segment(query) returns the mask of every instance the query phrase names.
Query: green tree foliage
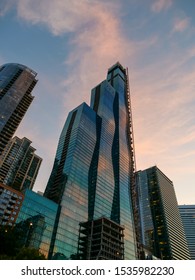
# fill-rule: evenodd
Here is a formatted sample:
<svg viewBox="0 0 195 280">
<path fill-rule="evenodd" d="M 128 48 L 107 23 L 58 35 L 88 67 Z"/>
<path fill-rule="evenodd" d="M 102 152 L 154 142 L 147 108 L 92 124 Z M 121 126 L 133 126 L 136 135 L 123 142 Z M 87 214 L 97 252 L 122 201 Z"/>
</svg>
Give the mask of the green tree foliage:
<svg viewBox="0 0 195 280">
<path fill-rule="evenodd" d="M 15 258 L 17 260 L 45 260 L 45 256 L 39 252 L 40 251 L 34 248 L 27 248 L 23 247 L 18 253 Z"/>
</svg>

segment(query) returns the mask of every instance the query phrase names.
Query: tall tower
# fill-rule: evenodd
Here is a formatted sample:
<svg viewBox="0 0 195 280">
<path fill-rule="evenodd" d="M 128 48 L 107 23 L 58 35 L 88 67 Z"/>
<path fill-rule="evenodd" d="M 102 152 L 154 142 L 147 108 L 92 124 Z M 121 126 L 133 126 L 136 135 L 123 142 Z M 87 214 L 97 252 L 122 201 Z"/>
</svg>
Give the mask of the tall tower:
<svg viewBox="0 0 195 280">
<path fill-rule="evenodd" d="M 183 224 L 187 241 L 191 258 L 193 260 L 195 260 L 195 205 L 179 205 L 179 209 Z"/>
<path fill-rule="evenodd" d="M 31 141 L 24 137 L 21 139 L 15 136 L 9 141 L 0 158 L 0 182 L 1 182 L 17 190 L 23 191 L 27 189 L 32 189 L 40 167 L 42 160 L 40 157 L 35 154 L 35 149 L 31 145 Z"/>
<path fill-rule="evenodd" d="M 34 97 L 31 94 L 32 91 L 37 82 L 36 77 L 37 74 L 29 68 L 23 65 L 14 63 L 11 63 L 0 66 L 0 70 L 0 156 L 8 142 L 12 137 L 21 121 L 23 117 L 31 103 Z"/>
<path fill-rule="evenodd" d="M 169 259 L 178 260 L 190 259 L 189 252 L 185 235 L 181 218 L 179 212 L 177 201 L 172 181 L 157 167 L 154 166 L 145 170 L 137 172 L 137 178 L 140 197 L 139 196 L 140 204 L 140 211 L 142 234 L 142 242 L 145 248 L 149 250 L 153 255 L 160 259 L 169 260 Z"/>
<path fill-rule="evenodd" d="M 92 90 L 90 107 L 84 103 L 69 113 L 68 117 L 60 137 L 52 172 L 45 191 L 45 196 L 60 204 L 61 208 L 57 230 L 55 234 L 55 241 L 51 250 L 53 254 L 58 252 L 64 254 L 66 258 L 73 258 L 77 257 L 78 238 L 79 224 L 97 220 L 103 216 L 124 228 L 124 259 L 136 259 L 136 243 L 133 207 L 134 201 L 133 197 L 135 164 L 133 146 L 131 110 L 128 83 L 128 74 L 126 69 L 124 69 L 120 63 L 117 63 L 108 70 L 107 79 L 101 83 Z M 102 254 L 100 250 L 96 258 Z"/>
</svg>

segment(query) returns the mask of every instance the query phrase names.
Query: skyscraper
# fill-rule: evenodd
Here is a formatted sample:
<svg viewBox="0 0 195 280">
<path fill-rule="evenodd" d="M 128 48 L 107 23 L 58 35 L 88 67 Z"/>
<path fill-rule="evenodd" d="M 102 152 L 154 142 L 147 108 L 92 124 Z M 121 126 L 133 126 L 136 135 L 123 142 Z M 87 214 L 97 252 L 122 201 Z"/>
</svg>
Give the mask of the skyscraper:
<svg viewBox="0 0 195 280">
<path fill-rule="evenodd" d="M 32 189 L 40 167 L 42 160 L 40 157 L 35 154 L 35 149 L 31 145 L 31 141 L 24 137 L 21 139 L 16 136 L 10 140 L 7 145 L 0 157 L 0 181 L 6 185 L 10 186 L 17 190 L 23 191 L 26 189 Z"/>
<path fill-rule="evenodd" d="M 181 218 L 179 213 L 177 201 L 172 181 L 157 167 L 154 166 L 145 170 L 137 172 L 137 178 L 139 194 L 141 223 L 142 235 L 142 243 L 153 255 L 160 259 L 178 259 L 182 260 L 186 259 L 190 259 L 189 252 Z"/>
<path fill-rule="evenodd" d="M 61 134 L 52 171 L 45 192 L 45 196 L 60 204 L 61 208 L 58 218 L 58 224 L 53 239 L 53 254 L 58 253 L 62 253 L 68 258 L 74 258 L 78 257 L 78 241 L 79 225 L 98 220 L 103 217 L 125 228 L 124 229 L 124 259 L 137 259 L 135 226 L 134 215 L 133 211 L 135 202 L 134 195 L 134 190 L 135 184 L 134 177 L 135 165 L 133 143 L 133 136 L 130 97 L 128 82 L 128 76 L 127 69 L 124 69 L 120 63 L 117 63 L 108 70 L 107 79 L 92 89 L 91 100 L 90 107 L 85 102 L 73 110 L 69 114 Z M 101 250 L 96 257 L 97 259 L 101 254 Z"/>
<path fill-rule="evenodd" d="M 37 74 L 32 70 L 24 65 L 13 63 L 8 63 L 10 64 L 5 64 L 0 67 L 0 156 L 8 142 L 12 137 L 21 121 L 23 117 L 31 103 L 34 97 L 31 94 L 32 91 L 37 82 L 36 77 Z"/>
<path fill-rule="evenodd" d="M 195 205 L 179 205 L 179 209 L 183 224 L 187 241 L 191 258 L 193 260 L 195 260 Z"/>
</svg>

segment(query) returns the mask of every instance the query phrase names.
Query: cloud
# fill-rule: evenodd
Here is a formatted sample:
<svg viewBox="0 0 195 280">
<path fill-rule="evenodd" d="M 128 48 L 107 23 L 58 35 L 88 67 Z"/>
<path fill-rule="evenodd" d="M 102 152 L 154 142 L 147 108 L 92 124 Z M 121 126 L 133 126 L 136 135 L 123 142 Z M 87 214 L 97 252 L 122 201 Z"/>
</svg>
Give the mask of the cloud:
<svg viewBox="0 0 195 280">
<path fill-rule="evenodd" d="M 193 47 L 186 50 L 178 49 L 169 50 L 165 57 L 153 62 L 145 67 L 133 77 L 132 86 L 132 94 L 133 114 L 137 165 L 140 170 L 156 164 L 160 166 L 164 172 L 168 171 L 168 176 L 174 181 L 179 171 L 179 177 L 185 176 L 185 170 L 180 172 L 180 166 L 186 165 L 190 168 L 191 163 L 194 169 L 194 152 L 195 148 L 194 144 L 195 138 L 194 130 L 195 118 L 194 114 L 195 106 L 194 89 L 195 91 L 195 67 L 191 62 L 194 57 L 194 49 Z M 182 159 L 186 160 L 182 163 Z"/>
<path fill-rule="evenodd" d="M 146 40 L 134 41 L 125 36 L 122 29 L 120 16 L 121 2 L 99 1 L 94 0 L 92 5 L 88 0 L 77 1 L 77 0 L 66 1 L 62 0 L 41 0 L 43 1 L 36 0 L 32 1 L 28 0 L 18 0 L 16 6 L 18 17 L 27 22 L 36 25 L 44 25 L 54 36 L 62 36 L 67 33 L 70 33 L 69 40 L 66 42 L 70 48 L 66 56 L 64 63 L 65 67 L 69 69 L 68 74 L 64 75 L 67 78 L 60 83 L 61 87 L 67 92 L 66 96 L 65 105 L 68 110 L 76 100 L 77 104 L 74 103 L 74 106 L 84 101 L 88 101 L 89 95 L 91 88 L 105 78 L 106 69 L 118 60 L 123 64 L 130 60 L 132 65 L 135 60 L 137 54 L 142 50 L 150 47 L 156 43 L 156 37 L 148 38 Z"/>
<path fill-rule="evenodd" d="M 15 5 L 15 0 L 7 0 L 9 1 L 5 0 L 1 0 L 0 3 L 0 17 L 3 17 L 12 7 L 13 9 L 14 3 Z"/>
<path fill-rule="evenodd" d="M 70 47 L 69 51 L 65 56 L 65 67 L 69 67 L 68 75 L 65 80 L 61 82 L 61 87 L 65 87 L 68 91 L 67 95 L 74 99 L 74 95 L 78 97 L 78 88 L 80 98 L 77 98 L 78 103 L 86 99 L 89 94 L 90 90 L 98 80 L 104 79 L 100 69 L 105 69 L 118 60 L 124 60 L 132 54 L 134 50 L 132 46 L 125 37 L 121 31 L 120 20 L 116 15 L 120 9 L 120 3 L 114 3 L 98 1 L 91 3 L 87 0 L 80 1 L 74 0 L 69 1 L 55 0 L 41 0 L 43 1 L 36 0 L 32 1 L 28 0 L 19 0 L 17 4 L 17 13 L 19 18 L 29 23 L 36 25 L 44 25 L 54 36 L 62 36 L 67 33 L 71 35 L 66 43 Z M 66 106 L 68 105 L 67 101 L 72 102 L 66 99 Z"/>
<path fill-rule="evenodd" d="M 169 9 L 172 5 L 173 4 L 173 0 L 155 0 L 152 5 L 151 8 L 152 11 L 156 13 L 158 13 L 164 10 L 165 10 Z"/>
<path fill-rule="evenodd" d="M 182 32 L 186 30 L 189 26 L 189 22 L 190 22 L 189 18 L 184 18 L 180 19 L 182 18 L 178 18 L 176 19 L 175 19 L 173 27 L 173 32 Z"/>
<path fill-rule="evenodd" d="M 194 94 L 195 68 L 192 64 L 195 54 L 195 48 L 184 50 L 183 41 L 181 47 L 179 40 L 175 43 L 174 36 L 165 35 L 161 29 L 146 32 L 147 22 L 151 20 L 150 15 L 140 27 L 140 17 L 136 18 L 133 26 L 125 21 L 120 12 L 123 1 L 95 1 L 91 2 L 86 0 L 79 1 L 75 0 L 68 1 L 52 0 L 19 0 L 15 2 L 18 16 L 21 20 L 34 25 L 43 26 L 55 36 L 64 37 L 66 46 L 61 74 L 61 82 L 52 82 L 55 88 L 52 93 L 60 92 L 60 102 L 64 102 L 64 108 L 60 124 L 64 122 L 64 112 L 68 112 L 85 100 L 88 104 L 91 89 L 105 78 L 107 68 L 118 60 L 125 66 L 129 66 L 130 82 L 131 89 L 137 165 L 140 169 L 144 169 L 156 163 L 174 181 L 178 176 L 183 177 L 181 165 L 189 166 L 188 160 L 194 156 L 192 144 L 194 140 L 193 126 L 194 120 Z M 37 137 L 44 146 L 40 146 L 46 160 L 46 166 L 56 150 L 56 140 L 60 136 L 54 133 L 53 137 L 46 142 L 36 130 L 34 136 L 25 128 L 26 133 L 32 138 L 33 144 Z M 189 27 L 190 20 L 181 14 L 173 22 L 172 32 L 183 32 Z M 153 1 L 151 9 L 155 14 L 172 8 L 173 1 L 169 0 Z M 139 26 L 139 36 L 131 38 L 131 28 Z M 40 148 L 36 143 L 37 153 Z M 145 39 L 137 40 L 141 36 Z M 182 158 L 186 162 L 181 164 Z M 172 18 L 166 22 L 171 23 Z M 178 15 L 176 10 L 174 16 Z M 127 4 L 126 8 L 131 9 Z M 57 122 L 54 115 L 54 122 Z M 3 11 L 7 11 L 8 6 Z M 47 86 L 44 91 L 47 92 Z"/>
<path fill-rule="evenodd" d="M 34 24 L 42 24 L 46 26 L 51 30 L 54 35 L 59 35 L 68 32 L 73 32 L 81 28 L 91 20 L 90 10 L 86 18 L 87 7 L 89 6 L 87 1 L 79 1 L 73 0 L 69 1 L 55 0 L 57 1 L 45 0 L 40 1 L 38 0 L 30 1 L 32 0 L 19 0 L 17 8 L 18 16 L 25 20 Z"/>
</svg>

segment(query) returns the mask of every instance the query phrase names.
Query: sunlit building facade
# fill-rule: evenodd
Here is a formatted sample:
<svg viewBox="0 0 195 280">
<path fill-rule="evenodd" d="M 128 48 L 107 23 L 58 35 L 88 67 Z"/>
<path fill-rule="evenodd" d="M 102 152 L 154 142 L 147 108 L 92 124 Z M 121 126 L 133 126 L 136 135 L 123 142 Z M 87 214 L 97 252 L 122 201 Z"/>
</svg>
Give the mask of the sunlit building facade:
<svg viewBox="0 0 195 280">
<path fill-rule="evenodd" d="M 194 260 L 195 260 L 195 205 L 179 205 L 179 210 L 182 220 L 184 228 L 187 241 L 189 249 L 191 259 Z"/>
<path fill-rule="evenodd" d="M 37 73 L 25 66 L 20 64 L 12 63 L 8 63 L 0 66 L 0 156 L 8 142 L 12 137 L 31 103 L 34 98 L 31 93 L 33 89 L 37 82 L 36 77 Z"/>
<path fill-rule="evenodd" d="M 17 190 L 22 191 L 28 189 L 32 189 L 36 179 L 42 160 L 39 156 L 35 154 L 36 149 L 31 146 L 31 141 L 25 137 L 21 138 L 14 136 L 8 143 L 0 157 L 0 182 L 1 182 Z"/>
<path fill-rule="evenodd" d="M 122 67 L 119 62 L 112 67 L 108 71 L 107 79 L 92 89 L 90 107 L 85 102 L 73 110 L 69 114 L 61 134 L 52 171 L 45 192 L 45 196 L 60 204 L 61 208 L 58 218 L 58 223 L 52 248 L 50 258 L 57 253 L 63 254 L 68 259 L 79 259 L 78 252 L 78 237 L 80 223 L 87 223 L 100 218 L 104 217 L 113 222 L 124 227 L 124 259 L 137 259 L 136 244 L 136 238 L 134 222 L 132 195 L 134 167 L 134 152 L 132 144 L 132 124 L 130 104 L 130 98 L 128 88 L 128 75 L 127 70 Z"/>
<path fill-rule="evenodd" d="M 151 252 L 151 254 L 159 259 L 168 260 L 181 260 L 190 259 L 189 251 L 180 214 L 179 212 L 177 200 L 172 182 L 158 167 L 154 166 L 145 170 L 137 172 L 137 179 L 139 195 L 141 227 L 142 231 L 142 245 Z"/>
</svg>

